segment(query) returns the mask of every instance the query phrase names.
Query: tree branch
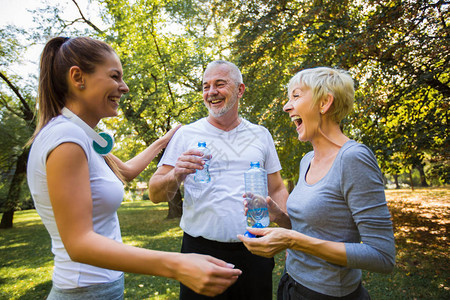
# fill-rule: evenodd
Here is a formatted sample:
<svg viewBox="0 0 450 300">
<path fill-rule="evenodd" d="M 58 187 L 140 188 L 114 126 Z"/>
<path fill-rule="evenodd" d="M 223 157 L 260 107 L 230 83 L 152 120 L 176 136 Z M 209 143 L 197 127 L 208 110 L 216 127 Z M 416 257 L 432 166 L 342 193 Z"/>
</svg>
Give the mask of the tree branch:
<svg viewBox="0 0 450 300">
<path fill-rule="evenodd" d="M 85 17 L 80 8 L 76 0 L 72 0 L 72 1 L 76 6 L 81 16 L 81 17 L 85 23 L 92 27 L 93 29 L 99 33 L 103 34 L 104 32 L 95 25 L 89 20 L 86 18 Z"/>
<path fill-rule="evenodd" d="M 7 110 L 12 113 L 12 114 L 18 116 L 16 117 L 22 118 L 23 116 L 18 113 L 12 108 L 8 105 L 7 100 L 2 96 L 4 95 L 0 95 L 0 102 L 6 109 Z"/>
<path fill-rule="evenodd" d="M 1 72 L 0 71 L 0 76 L 6 83 L 14 93 L 19 99 L 22 105 L 23 118 L 28 122 L 33 120 L 34 116 L 33 112 L 26 101 L 22 96 L 16 86 Z"/>
</svg>

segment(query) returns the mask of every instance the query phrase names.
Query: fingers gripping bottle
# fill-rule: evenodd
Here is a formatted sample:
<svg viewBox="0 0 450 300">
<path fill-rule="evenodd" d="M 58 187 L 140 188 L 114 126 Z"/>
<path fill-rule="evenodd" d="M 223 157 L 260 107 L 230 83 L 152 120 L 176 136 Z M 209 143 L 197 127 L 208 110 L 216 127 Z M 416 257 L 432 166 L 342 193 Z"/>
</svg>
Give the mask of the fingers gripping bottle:
<svg viewBox="0 0 450 300">
<path fill-rule="evenodd" d="M 198 142 L 198 147 L 195 149 L 203 153 L 202 159 L 203 159 L 205 163 L 203 166 L 204 168 L 201 170 L 196 170 L 194 177 L 194 181 L 197 182 L 202 183 L 206 183 L 210 182 L 209 164 L 211 158 L 211 154 L 209 150 L 206 146 L 206 142 Z"/>
<path fill-rule="evenodd" d="M 245 190 L 248 210 L 247 213 L 247 227 L 263 228 L 268 226 L 270 222 L 266 199 L 268 195 L 267 182 L 267 171 L 260 167 L 260 162 L 250 162 L 250 168 L 244 173 L 245 185 Z M 252 234 L 246 231 L 245 235 L 249 237 L 256 237 Z"/>
</svg>

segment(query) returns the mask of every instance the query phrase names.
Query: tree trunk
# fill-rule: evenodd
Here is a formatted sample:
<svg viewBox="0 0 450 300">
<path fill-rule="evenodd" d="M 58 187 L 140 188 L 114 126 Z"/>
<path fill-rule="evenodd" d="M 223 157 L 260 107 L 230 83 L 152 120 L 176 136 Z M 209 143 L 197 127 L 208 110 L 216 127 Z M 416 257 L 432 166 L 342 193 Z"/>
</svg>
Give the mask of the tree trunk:
<svg viewBox="0 0 450 300">
<path fill-rule="evenodd" d="M 410 183 L 412 191 L 414 191 L 414 186 L 412 174 L 412 167 L 409 173 L 410 181 Z"/>
<path fill-rule="evenodd" d="M 396 174 L 394 175 L 393 175 L 395 183 L 396 189 L 400 189 L 400 184 L 399 186 L 398 177 L 400 177 Z"/>
<path fill-rule="evenodd" d="M 388 180 L 384 173 L 382 173 L 382 178 L 384 187 L 386 190 L 387 186 Z"/>
<path fill-rule="evenodd" d="M 425 174 L 423 165 L 417 165 L 416 167 L 418 170 L 420 175 L 421 187 L 427 187 L 429 186 L 426 180 L 426 176 Z"/>
<path fill-rule="evenodd" d="M 21 188 L 25 180 L 26 176 L 26 167 L 29 150 L 28 146 L 17 159 L 15 172 L 12 180 L 10 184 L 8 193 L 5 204 L 4 206 L 6 210 L 2 217 L 0 228 L 4 229 L 13 228 L 13 219 L 14 211 L 16 207 L 20 200 L 20 196 Z"/>
<path fill-rule="evenodd" d="M 8 229 L 13 227 L 13 223 L 14 209 L 9 209 L 3 213 L 0 225 L 0 229 Z"/>
<path fill-rule="evenodd" d="M 169 208 L 167 219 L 180 218 L 182 215 L 182 197 L 180 189 L 178 189 L 174 197 L 171 201 L 168 202 Z"/>
</svg>

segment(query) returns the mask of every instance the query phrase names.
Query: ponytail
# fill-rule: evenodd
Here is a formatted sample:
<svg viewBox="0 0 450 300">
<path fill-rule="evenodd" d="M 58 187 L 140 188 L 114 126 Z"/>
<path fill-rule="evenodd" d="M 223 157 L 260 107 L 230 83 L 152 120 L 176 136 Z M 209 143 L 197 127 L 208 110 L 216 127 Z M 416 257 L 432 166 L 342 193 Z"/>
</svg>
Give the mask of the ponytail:
<svg viewBox="0 0 450 300">
<path fill-rule="evenodd" d="M 114 53 L 114 50 L 106 43 L 87 37 L 68 38 L 66 37 L 56 37 L 48 41 L 43 50 L 40 60 L 40 68 L 38 92 L 38 121 L 36 129 L 27 145 L 30 145 L 43 127 L 53 118 L 61 114 L 61 110 L 65 105 L 69 87 L 67 80 L 67 76 L 68 72 L 72 66 L 77 66 L 84 72 L 90 74 L 94 72 L 97 65 L 104 63 L 105 58 L 107 53 Z"/>
<path fill-rule="evenodd" d="M 65 105 L 69 88 L 67 76 L 68 72 L 72 66 L 77 66 L 85 73 L 90 74 L 94 72 L 97 65 L 104 63 L 106 54 L 115 52 L 107 43 L 86 37 L 69 38 L 65 37 L 56 37 L 48 41 L 43 50 L 40 60 L 40 68 L 38 92 L 38 123 L 35 131 L 26 146 L 29 146 L 43 127 L 53 118 L 61 114 L 61 110 Z M 122 182 L 124 182 L 124 178 L 116 163 L 109 156 L 105 156 L 105 161 Z"/>
</svg>

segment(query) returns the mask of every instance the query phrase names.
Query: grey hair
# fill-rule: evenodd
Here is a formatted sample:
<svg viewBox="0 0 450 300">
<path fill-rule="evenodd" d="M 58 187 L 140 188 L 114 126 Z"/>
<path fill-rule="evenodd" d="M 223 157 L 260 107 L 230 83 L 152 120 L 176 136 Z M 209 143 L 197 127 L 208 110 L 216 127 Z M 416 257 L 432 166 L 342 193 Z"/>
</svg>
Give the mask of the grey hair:
<svg viewBox="0 0 450 300">
<path fill-rule="evenodd" d="M 233 63 L 228 61 L 222 60 L 216 60 L 209 63 L 206 68 L 205 71 L 212 67 L 219 65 L 227 65 L 230 69 L 230 74 L 234 81 L 238 84 L 242 84 L 243 82 L 243 78 L 241 72 L 237 66 Z"/>
</svg>

